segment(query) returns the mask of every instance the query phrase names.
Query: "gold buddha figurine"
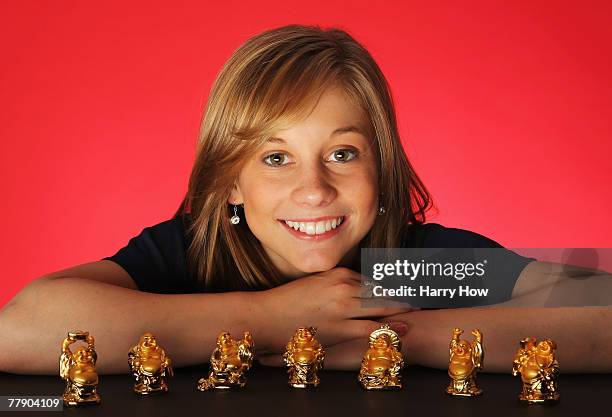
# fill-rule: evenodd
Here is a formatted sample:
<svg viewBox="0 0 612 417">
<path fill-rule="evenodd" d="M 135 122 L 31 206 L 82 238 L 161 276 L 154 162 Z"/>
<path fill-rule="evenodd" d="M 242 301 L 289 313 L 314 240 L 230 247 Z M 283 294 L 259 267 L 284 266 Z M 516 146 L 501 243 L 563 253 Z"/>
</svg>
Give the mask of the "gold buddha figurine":
<svg viewBox="0 0 612 417">
<path fill-rule="evenodd" d="M 401 388 L 401 371 L 404 364 L 403 357 L 401 353 L 401 341 L 397 333 L 390 329 L 388 325 L 384 325 L 380 328 L 372 332 L 369 337 L 369 347 L 365 353 L 362 361 L 358 379 L 364 389 L 373 390 L 389 390 Z"/>
<path fill-rule="evenodd" d="M 139 342 L 128 351 L 128 363 L 130 371 L 136 380 L 133 390 L 137 393 L 144 395 L 154 393 L 168 392 L 167 378 L 173 376 L 172 362 L 163 349 L 158 344 L 154 335 L 149 332 L 145 332 L 140 338 Z"/>
<path fill-rule="evenodd" d="M 320 382 L 318 375 L 318 371 L 323 368 L 324 357 L 325 353 L 323 348 L 314 337 L 317 329 L 313 327 L 300 327 L 288 342 L 283 358 L 285 363 L 288 368 L 289 380 L 289 384 L 296 388 L 316 387 Z"/>
<path fill-rule="evenodd" d="M 482 334 L 478 329 L 474 329 L 471 334 L 475 337 L 471 343 L 459 337 L 464 331 L 458 328 L 454 328 L 449 348 L 449 355 L 450 353 L 448 372 L 451 380 L 449 385 L 446 389 L 446 393 L 450 395 L 463 396 L 476 396 L 482 394 L 483 390 L 476 385 L 476 377 L 477 371 L 482 369 L 484 357 L 482 342 Z"/>
<path fill-rule="evenodd" d="M 244 387 L 246 383 L 245 372 L 252 367 L 254 343 L 249 331 L 244 332 L 243 339 L 239 341 L 234 340 L 231 336 L 229 332 L 223 332 L 217 337 L 216 347 L 211 355 L 210 364 L 211 369 L 207 378 L 201 378 L 198 382 L 198 390 L 203 391 L 214 389 L 227 389 L 231 388 Z"/>
<path fill-rule="evenodd" d="M 94 339 L 87 331 L 75 331 L 69 333 L 62 343 L 62 352 L 60 358 L 60 377 L 66 381 L 66 387 L 63 396 L 64 404 L 73 406 L 87 404 L 96 404 L 100 403 L 101 399 L 97 391 L 99 380 L 95 367 L 97 359 L 97 353 L 95 352 Z M 73 353 L 69 346 L 79 341 L 85 342 L 88 346 L 79 346 Z"/>
<path fill-rule="evenodd" d="M 555 357 L 556 343 L 549 339 L 542 340 L 538 344 L 535 338 L 529 337 L 522 340 L 513 362 L 512 375 L 514 376 L 521 375 L 522 389 L 518 399 L 524 402 L 536 404 L 541 403 L 556 403 L 560 396 L 558 392 L 557 379 L 559 372 L 559 366 Z"/>
</svg>

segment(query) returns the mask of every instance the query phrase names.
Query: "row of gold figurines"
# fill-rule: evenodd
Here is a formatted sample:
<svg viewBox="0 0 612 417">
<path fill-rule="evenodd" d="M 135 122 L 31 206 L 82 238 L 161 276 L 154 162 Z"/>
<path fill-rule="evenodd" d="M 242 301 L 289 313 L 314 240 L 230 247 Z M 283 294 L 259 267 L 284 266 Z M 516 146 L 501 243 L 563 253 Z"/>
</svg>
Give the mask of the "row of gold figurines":
<svg viewBox="0 0 612 417">
<path fill-rule="evenodd" d="M 521 375 L 522 389 L 518 399 L 528 403 L 553 403 L 558 401 L 557 379 L 559 367 L 555 357 L 556 344 L 550 338 L 539 342 L 530 337 L 522 340 L 513 362 L 512 375 Z M 66 404 L 75 405 L 101 402 L 97 389 L 99 381 L 95 366 L 97 358 L 93 337 L 84 331 L 69 332 L 62 344 L 62 353 L 60 359 L 60 376 L 67 381 L 63 397 Z M 404 366 L 400 337 L 387 325 L 383 325 L 369 335 L 369 345 L 362 360 L 358 379 L 363 388 L 370 390 L 394 390 L 401 388 L 401 371 Z M 210 358 L 210 371 L 207 377 L 199 379 L 197 387 L 201 391 L 244 387 L 246 383 L 245 373 L 252 366 L 254 343 L 250 333 L 245 331 L 242 340 L 234 340 L 228 332 L 222 332 L 217 339 L 216 346 Z M 446 390 L 446 394 L 460 396 L 479 396 L 483 391 L 476 383 L 477 372 L 482 369 L 484 357 L 482 333 L 477 329 L 472 330 L 472 342 L 459 338 L 464 331 L 455 327 L 450 340 L 448 373 L 451 381 Z M 137 345 L 133 346 L 128 353 L 128 362 L 130 370 L 135 379 L 134 392 L 141 394 L 159 393 L 168 391 L 167 379 L 173 375 L 172 362 L 157 342 L 153 334 L 147 332 L 142 335 Z M 297 388 L 316 387 L 319 383 L 318 371 L 323 368 L 325 351 L 315 337 L 316 327 L 300 327 L 288 342 L 283 358 L 288 368 L 289 384 Z M 69 346 L 81 340 L 86 346 L 79 346 L 73 353 Z"/>
</svg>

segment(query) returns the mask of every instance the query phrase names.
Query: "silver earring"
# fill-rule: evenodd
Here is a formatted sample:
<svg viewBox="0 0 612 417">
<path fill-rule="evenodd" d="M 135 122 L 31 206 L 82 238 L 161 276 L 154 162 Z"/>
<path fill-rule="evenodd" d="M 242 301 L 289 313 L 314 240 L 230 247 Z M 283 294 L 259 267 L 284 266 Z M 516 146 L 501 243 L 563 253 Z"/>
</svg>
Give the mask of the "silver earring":
<svg viewBox="0 0 612 417">
<path fill-rule="evenodd" d="M 230 219 L 231 224 L 235 225 L 239 223 L 240 222 L 240 218 L 237 213 L 237 205 L 234 205 L 234 217 L 233 215 Z"/>
<path fill-rule="evenodd" d="M 379 216 L 385 214 L 386 212 L 386 210 L 384 206 L 380 206 L 379 209 L 378 214 Z"/>
</svg>

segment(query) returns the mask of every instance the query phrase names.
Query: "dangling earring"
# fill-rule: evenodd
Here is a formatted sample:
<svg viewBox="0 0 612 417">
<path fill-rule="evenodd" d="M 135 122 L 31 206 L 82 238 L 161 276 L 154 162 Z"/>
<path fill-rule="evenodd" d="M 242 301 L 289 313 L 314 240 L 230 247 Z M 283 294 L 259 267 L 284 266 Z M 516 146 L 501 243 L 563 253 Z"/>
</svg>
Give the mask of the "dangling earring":
<svg viewBox="0 0 612 417">
<path fill-rule="evenodd" d="M 380 203 L 378 214 L 380 216 L 386 213 L 386 211 L 385 207 L 381 204 Z M 384 193 L 381 193 L 380 196 L 379 200 L 383 198 Z"/>
<path fill-rule="evenodd" d="M 231 224 L 235 225 L 239 223 L 240 222 L 240 218 L 237 213 L 237 205 L 234 205 L 234 217 L 233 215 L 230 219 Z"/>
</svg>

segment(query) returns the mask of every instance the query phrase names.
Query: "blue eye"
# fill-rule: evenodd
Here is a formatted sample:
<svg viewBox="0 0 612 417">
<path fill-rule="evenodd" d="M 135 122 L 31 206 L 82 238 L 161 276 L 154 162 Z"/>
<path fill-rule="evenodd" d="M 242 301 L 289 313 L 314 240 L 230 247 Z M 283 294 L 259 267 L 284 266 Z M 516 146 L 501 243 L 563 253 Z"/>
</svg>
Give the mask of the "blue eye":
<svg viewBox="0 0 612 417">
<path fill-rule="evenodd" d="M 267 165 L 276 166 L 281 166 L 285 164 L 281 163 L 287 159 L 287 158 L 285 154 L 276 152 L 278 153 L 273 153 L 265 157 L 263 160 Z M 269 160 L 272 162 L 265 162 Z"/>
<path fill-rule="evenodd" d="M 331 155 L 338 159 L 334 160 L 334 162 L 346 162 L 350 160 L 355 159 L 357 156 L 357 152 L 353 150 L 349 149 L 341 149 L 334 151 Z M 351 157 L 346 155 L 351 154 L 354 155 Z"/>
</svg>

